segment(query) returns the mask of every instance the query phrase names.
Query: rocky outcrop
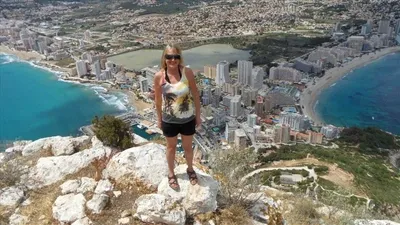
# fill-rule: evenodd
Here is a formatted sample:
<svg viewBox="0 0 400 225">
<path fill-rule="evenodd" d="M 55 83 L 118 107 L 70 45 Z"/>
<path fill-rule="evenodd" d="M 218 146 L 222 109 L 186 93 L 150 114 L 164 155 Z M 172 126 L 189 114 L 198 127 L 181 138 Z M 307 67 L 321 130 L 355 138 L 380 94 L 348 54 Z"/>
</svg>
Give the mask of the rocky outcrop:
<svg viewBox="0 0 400 225">
<path fill-rule="evenodd" d="M 90 145 L 90 137 L 86 136 L 83 136 L 75 138 L 71 137 L 67 137 L 55 136 L 56 137 L 43 138 L 35 141 L 25 146 L 22 151 L 23 156 L 31 155 L 39 151 L 44 150 L 50 150 L 54 156 L 66 155 L 70 155 L 77 151 L 80 147 Z"/>
<path fill-rule="evenodd" d="M 135 202 L 134 209 L 137 212 L 134 216 L 140 219 L 141 221 L 149 223 L 164 223 L 170 225 L 184 225 L 186 220 L 186 216 L 184 208 L 180 205 L 172 201 L 167 199 L 164 195 L 156 194 L 147 194 L 149 195 L 144 195 L 138 198 Z"/>
<path fill-rule="evenodd" d="M 104 179 L 99 181 L 94 192 L 97 194 L 100 194 L 108 192 L 113 190 L 113 186 L 109 180 L 108 179 Z"/>
<path fill-rule="evenodd" d="M 218 182 L 214 180 L 211 176 L 196 168 L 194 168 L 196 172 L 198 179 L 198 184 L 192 185 L 189 180 L 188 176 L 186 172 L 187 166 L 185 165 L 180 165 L 174 169 L 180 187 L 180 191 L 176 191 L 170 188 L 168 182 L 168 178 L 165 176 L 158 187 L 158 194 L 164 195 L 167 198 L 182 204 L 188 214 L 194 215 L 197 214 L 215 211 L 217 207 L 217 200 L 216 200 L 218 189 Z"/>
<path fill-rule="evenodd" d="M 52 210 L 54 219 L 64 223 L 71 223 L 76 221 L 85 217 L 85 205 L 86 201 L 85 197 L 81 194 L 69 194 L 67 195 L 59 196 L 56 200 L 53 205 L 53 209 Z"/>
<path fill-rule="evenodd" d="M 14 143 L 13 141 L 13 146 L 9 148 L 8 148 L 4 151 L 7 153 L 17 153 L 22 152 L 25 146 L 33 142 L 31 141 L 15 141 Z"/>
<path fill-rule="evenodd" d="M 25 198 L 23 189 L 19 187 L 7 187 L 0 190 L 0 205 L 5 206 L 15 206 L 21 203 L 24 199 Z"/>
<path fill-rule="evenodd" d="M 109 200 L 109 196 L 105 194 L 95 194 L 90 201 L 88 201 L 86 205 L 93 213 L 98 214 L 102 211 L 107 204 Z"/>
<path fill-rule="evenodd" d="M 106 168 L 103 172 L 103 178 L 109 178 L 118 179 L 127 176 L 137 179 L 153 187 L 157 187 L 161 180 L 167 176 L 167 163 L 165 155 L 165 146 L 158 144 L 150 143 L 145 145 L 131 148 L 117 154 L 111 159 Z"/>
<path fill-rule="evenodd" d="M 66 175 L 76 173 L 81 169 L 86 167 L 97 158 L 110 155 L 111 149 L 107 147 L 99 147 L 85 150 L 74 154 L 70 156 L 56 156 L 52 157 L 40 158 L 35 166 L 31 169 L 25 182 L 31 189 L 37 188 L 52 184 L 64 178 Z"/>
<path fill-rule="evenodd" d="M 400 225 L 400 223 L 397 223 L 392 221 L 386 220 L 357 220 L 353 223 L 356 225 Z"/>
<path fill-rule="evenodd" d="M 84 218 L 76 220 L 75 222 L 70 225 L 92 225 L 93 223 L 88 217 L 84 217 Z"/>
</svg>

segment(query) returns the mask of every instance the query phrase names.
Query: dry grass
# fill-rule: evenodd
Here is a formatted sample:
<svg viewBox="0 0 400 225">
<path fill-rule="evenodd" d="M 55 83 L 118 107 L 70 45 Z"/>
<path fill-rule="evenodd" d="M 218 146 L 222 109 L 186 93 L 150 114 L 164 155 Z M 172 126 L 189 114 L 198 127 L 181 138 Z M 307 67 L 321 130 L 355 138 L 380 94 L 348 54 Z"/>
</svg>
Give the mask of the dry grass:
<svg viewBox="0 0 400 225">
<path fill-rule="evenodd" d="M 312 201 L 306 198 L 297 197 L 293 206 L 293 210 L 292 210 L 284 216 L 286 220 L 289 224 L 304 225 L 308 225 L 314 220 L 320 218 L 320 215 L 318 214 Z"/>
<path fill-rule="evenodd" d="M 231 206 L 227 208 L 220 211 L 220 214 L 217 214 L 216 219 L 216 223 L 222 225 L 236 225 L 251 224 L 251 220 L 249 215 L 247 211 L 242 206 L 238 205 L 231 205 Z"/>
</svg>

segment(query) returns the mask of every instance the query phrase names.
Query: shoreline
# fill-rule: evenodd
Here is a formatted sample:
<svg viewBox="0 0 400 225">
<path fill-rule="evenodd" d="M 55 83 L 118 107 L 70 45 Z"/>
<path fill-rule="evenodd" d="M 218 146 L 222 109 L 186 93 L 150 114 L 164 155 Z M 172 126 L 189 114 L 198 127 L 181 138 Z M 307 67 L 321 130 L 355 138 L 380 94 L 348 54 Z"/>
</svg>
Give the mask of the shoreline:
<svg viewBox="0 0 400 225">
<path fill-rule="evenodd" d="M 299 100 L 300 105 L 304 107 L 303 110 L 303 114 L 309 117 L 314 123 L 314 125 L 321 125 L 325 124 L 322 118 L 318 114 L 315 109 L 315 107 L 318 102 L 319 97 L 322 92 L 336 82 L 353 71 L 354 70 L 367 65 L 385 56 L 393 53 L 400 52 L 400 46 L 396 46 L 382 49 L 374 53 L 370 53 L 357 57 L 350 61 L 340 67 L 337 67 L 327 70 L 323 77 L 316 81 L 315 85 L 312 85 L 312 81 L 307 84 L 307 88 L 303 90 Z"/>
<path fill-rule="evenodd" d="M 78 84 L 83 86 L 87 86 L 84 84 L 98 85 L 108 90 L 106 91 L 112 91 L 119 92 L 127 96 L 128 100 L 128 105 L 124 105 L 129 109 L 126 111 L 131 111 L 133 107 L 133 109 L 139 113 L 145 109 L 150 107 L 151 109 L 152 104 L 144 102 L 137 98 L 131 91 L 118 89 L 102 84 L 104 83 L 91 82 L 89 81 L 87 82 L 78 78 L 74 79 L 76 77 L 64 77 L 65 75 L 69 76 L 68 69 L 56 65 L 51 61 L 46 61 L 42 55 L 36 52 L 29 52 L 12 49 L 4 45 L 0 45 L 0 53 L 3 53 L 7 55 L 15 56 L 19 59 L 28 63 L 35 67 L 38 67 L 42 69 L 50 72 L 57 76 L 59 82 L 66 82 Z"/>
</svg>

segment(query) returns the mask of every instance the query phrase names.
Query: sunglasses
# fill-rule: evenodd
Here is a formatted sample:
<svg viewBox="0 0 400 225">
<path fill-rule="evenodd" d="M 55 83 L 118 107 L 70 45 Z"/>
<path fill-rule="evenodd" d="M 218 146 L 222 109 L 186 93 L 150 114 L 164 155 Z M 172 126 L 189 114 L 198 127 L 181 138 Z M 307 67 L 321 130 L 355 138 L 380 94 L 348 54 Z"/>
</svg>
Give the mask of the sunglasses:
<svg viewBox="0 0 400 225">
<path fill-rule="evenodd" d="M 173 60 L 171 59 L 180 60 L 181 58 L 181 56 L 179 54 L 175 55 L 166 54 L 165 57 L 167 60 Z"/>
</svg>

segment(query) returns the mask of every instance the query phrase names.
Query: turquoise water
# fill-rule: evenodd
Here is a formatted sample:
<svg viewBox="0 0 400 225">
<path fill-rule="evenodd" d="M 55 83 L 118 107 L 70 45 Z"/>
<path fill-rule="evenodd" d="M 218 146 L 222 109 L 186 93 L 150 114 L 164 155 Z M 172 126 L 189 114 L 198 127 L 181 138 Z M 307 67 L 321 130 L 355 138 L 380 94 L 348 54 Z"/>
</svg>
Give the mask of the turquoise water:
<svg viewBox="0 0 400 225">
<path fill-rule="evenodd" d="M 324 91 L 321 95 L 316 106 L 316 111 L 322 120 L 327 123 L 339 126 L 358 126 L 362 127 L 375 126 L 395 134 L 400 134 L 400 53 L 386 56 L 364 67 L 355 70 L 340 80 L 334 85 Z"/>
<path fill-rule="evenodd" d="M 27 139 L 32 140 L 44 137 L 59 135 L 78 135 L 80 127 L 91 123 L 92 118 L 96 115 L 100 116 L 106 114 L 117 114 L 127 110 L 126 104 L 127 100 L 126 96 L 116 93 L 112 94 L 106 93 L 104 88 L 93 86 L 87 86 L 59 81 L 57 76 L 51 72 L 34 66 L 27 62 L 20 61 L 16 58 L 8 55 L 0 54 L 0 142 L 12 141 L 19 139 Z"/>
</svg>

